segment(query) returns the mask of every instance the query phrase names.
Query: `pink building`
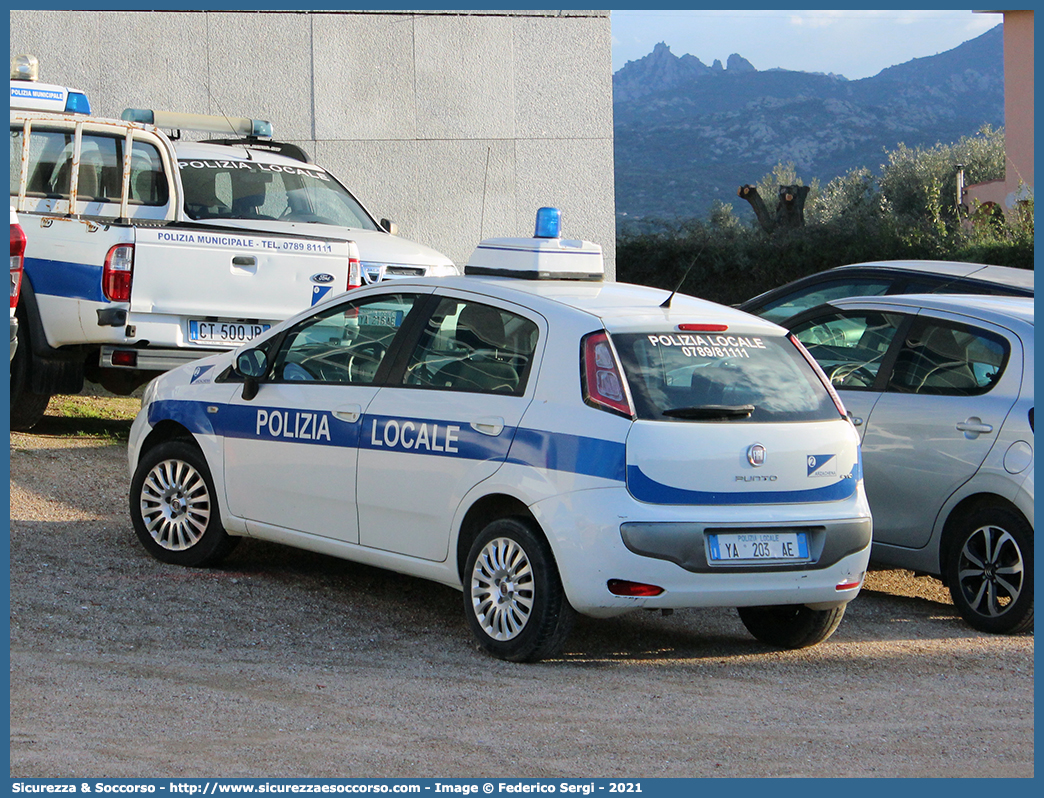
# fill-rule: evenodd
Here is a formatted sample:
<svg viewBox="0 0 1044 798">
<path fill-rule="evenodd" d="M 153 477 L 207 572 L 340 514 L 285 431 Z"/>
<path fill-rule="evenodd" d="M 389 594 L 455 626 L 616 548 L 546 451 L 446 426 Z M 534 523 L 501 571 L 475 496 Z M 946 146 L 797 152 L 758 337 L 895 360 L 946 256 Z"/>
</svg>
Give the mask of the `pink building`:
<svg viewBox="0 0 1044 798">
<path fill-rule="evenodd" d="M 1004 179 L 967 186 L 964 199 L 965 203 L 972 211 L 978 203 L 996 206 L 1008 213 L 1021 201 L 1033 198 L 1034 177 L 1034 12 L 1030 10 L 979 11 L 978 13 L 1003 13 L 1005 101 L 1005 134 L 1006 166 Z"/>
</svg>

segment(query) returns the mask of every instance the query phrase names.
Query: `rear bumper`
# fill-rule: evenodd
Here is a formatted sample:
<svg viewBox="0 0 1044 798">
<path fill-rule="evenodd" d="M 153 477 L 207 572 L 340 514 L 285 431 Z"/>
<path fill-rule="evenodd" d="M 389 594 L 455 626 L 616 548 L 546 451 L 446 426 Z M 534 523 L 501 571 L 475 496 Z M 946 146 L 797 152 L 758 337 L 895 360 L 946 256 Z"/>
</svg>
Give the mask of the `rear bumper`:
<svg viewBox="0 0 1044 798">
<path fill-rule="evenodd" d="M 756 509 L 708 506 L 661 507 L 634 502 L 624 488 L 583 491 L 540 502 L 531 507 L 551 543 L 569 602 L 579 613 L 605 618 L 636 609 L 791 605 L 836 606 L 854 599 L 860 590 L 870 556 L 872 522 L 861 487 L 850 500 L 819 504 L 765 505 Z M 811 561 L 712 565 L 707 558 L 707 533 L 738 528 L 772 531 L 802 529 L 808 532 Z M 608 587 L 611 579 L 661 587 L 660 595 L 639 597 L 614 595 Z"/>
<path fill-rule="evenodd" d="M 111 368 L 163 372 L 214 354 L 215 350 L 177 349 L 164 349 L 125 347 L 108 345 L 101 347 L 99 365 L 104 368 Z"/>
</svg>

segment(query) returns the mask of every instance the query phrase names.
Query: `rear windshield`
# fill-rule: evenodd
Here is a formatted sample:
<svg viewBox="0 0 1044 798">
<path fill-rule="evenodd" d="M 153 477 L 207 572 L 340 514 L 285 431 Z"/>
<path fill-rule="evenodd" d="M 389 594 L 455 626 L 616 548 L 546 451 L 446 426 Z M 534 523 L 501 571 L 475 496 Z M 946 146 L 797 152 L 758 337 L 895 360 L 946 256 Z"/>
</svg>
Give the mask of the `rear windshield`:
<svg viewBox="0 0 1044 798">
<path fill-rule="evenodd" d="M 837 419 L 838 412 L 824 384 L 793 343 L 783 336 L 750 336 L 727 334 L 651 333 L 612 335 L 630 387 L 638 418 L 651 420 L 731 422 L 804 421 Z"/>
</svg>

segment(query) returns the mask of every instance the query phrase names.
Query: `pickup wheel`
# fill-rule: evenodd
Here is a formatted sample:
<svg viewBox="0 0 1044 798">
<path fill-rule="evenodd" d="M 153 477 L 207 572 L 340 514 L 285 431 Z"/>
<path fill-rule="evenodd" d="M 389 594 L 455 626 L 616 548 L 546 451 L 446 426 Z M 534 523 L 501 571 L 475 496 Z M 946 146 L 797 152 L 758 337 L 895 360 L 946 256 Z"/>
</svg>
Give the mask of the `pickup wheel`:
<svg viewBox="0 0 1044 798">
<path fill-rule="evenodd" d="M 222 525 L 212 478 L 203 454 L 192 444 L 178 440 L 161 444 L 147 451 L 140 459 L 132 479 L 129 498 L 130 513 L 134 530 L 145 549 L 155 558 L 163 562 L 192 567 L 215 565 L 226 557 L 239 542 L 239 538 L 228 535 Z"/>
<path fill-rule="evenodd" d="M 29 390 L 32 355 L 27 320 L 20 315 L 17 336 L 17 346 L 14 358 L 10 364 L 10 428 L 14 431 L 23 431 L 31 429 L 42 419 L 50 401 L 51 395 L 34 393 Z"/>
</svg>

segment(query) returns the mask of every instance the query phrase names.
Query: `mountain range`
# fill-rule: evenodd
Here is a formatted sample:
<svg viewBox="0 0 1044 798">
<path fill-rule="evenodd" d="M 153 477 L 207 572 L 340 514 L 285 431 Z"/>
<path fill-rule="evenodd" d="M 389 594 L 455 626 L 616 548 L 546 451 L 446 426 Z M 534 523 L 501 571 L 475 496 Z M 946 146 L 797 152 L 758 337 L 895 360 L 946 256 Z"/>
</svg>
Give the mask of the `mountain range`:
<svg viewBox="0 0 1044 798">
<path fill-rule="evenodd" d="M 985 124 L 1004 125 L 1003 35 L 1001 24 L 980 36 L 946 52 L 890 67 L 872 77 L 850 81 L 839 75 L 773 69 L 760 71 L 738 53 L 708 66 L 693 55 L 674 56 L 667 44 L 660 42 L 648 56 L 627 63 L 613 75 L 617 223 L 655 219 L 705 218 L 715 200 L 731 203 L 739 215 L 749 214 L 749 206 L 735 195 L 740 185 L 758 182 L 779 163 L 794 163 L 800 181 L 807 185 L 816 177 L 824 183 L 855 168 L 866 167 L 877 172 L 886 159 L 885 152 L 899 145 L 929 147 L 975 134 Z"/>
</svg>

